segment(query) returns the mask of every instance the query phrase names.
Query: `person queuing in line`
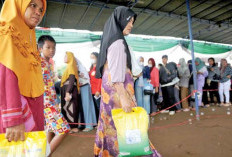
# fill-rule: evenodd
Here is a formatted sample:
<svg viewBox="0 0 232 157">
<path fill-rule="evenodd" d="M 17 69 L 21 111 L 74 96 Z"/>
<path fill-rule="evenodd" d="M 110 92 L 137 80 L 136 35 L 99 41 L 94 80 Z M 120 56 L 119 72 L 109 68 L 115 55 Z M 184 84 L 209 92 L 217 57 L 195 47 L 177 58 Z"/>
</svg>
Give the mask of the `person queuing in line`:
<svg viewBox="0 0 232 157">
<path fill-rule="evenodd" d="M 143 74 L 142 72 L 141 76 L 138 77 L 135 81 L 135 95 L 137 102 L 138 106 L 143 107 L 144 105 L 143 106 L 144 102 L 144 85 Z M 144 73 L 144 59 L 141 55 L 138 60 L 140 66 L 143 70 Z"/>
<path fill-rule="evenodd" d="M 66 54 L 64 58 L 64 62 L 67 63 L 67 66 L 62 76 L 61 85 L 61 109 L 62 113 L 67 121 L 70 123 L 78 123 L 79 113 L 78 93 L 80 92 L 79 81 L 78 70 L 76 60 L 72 52 L 66 52 Z M 71 129 L 70 133 L 75 133 L 79 132 L 78 125 L 74 124 L 70 124 Z"/>
<path fill-rule="evenodd" d="M 43 97 L 44 89 L 43 78 L 41 68 L 40 55 L 37 49 L 36 43 L 35 28 L 41 21 L 46 11 L 46 0 L 6 0 L 2 7 L 0 17 L 0 94 L 0 133 L 6 133 L 6 138 L 9 141 L 25 140 L 24 131 L 43 131 L 44 129 Z"/>
<path fill-rule="evenodd" d="M 102 80 L 95 77 L 96 75 L 96 67 L 98 60 L 98 54 L 97 52 L 93 52 L 90 56 L 91 61 L 91 65 L 89 73 L 91 87 L 92 95 L 94 103 L 96 116 L 98 122 L 99 116 L 100 107 L 101 95 L 101 84 Z"/>
<path fill-rule="evenodd" d="M 194 108 L 195 104 L 195 101 L 194 103 L 195 99 L 195 95 L 193 94 L 191 93 L 193 93 L 194 89 L 193 73 L 193 71 L 192 60 L 188 60 L 187 64 L 188 62 L 188 67 L 190 72 L 189 87 L 189 94 L 192 94 L 192 95 L 189 99 L 190 110 L 195 110 L 195 106 Z"/>
<path fill-rule="evenodd" d="M 179 80 L 177 64 L 175 62 L 171 62 L 168 64 L 172 64 L 175 70 L 172 72 L 176 73 L 177 79 L 174 81 L 175 80 L 171 81 L 176 83 L 174 83 L 174 92 L 175 102 L 179 104 L 176 105 L 176 112 L 181 112 L 182 110 L 181 104 L 180 101 L 180 93 Z"/>
<path fill-rule="evenodd" d="M 154 90 L 154 94 L 151 97 L 151 116 L 153 116 L 157 111 L 157 101 L 159 94 L 159 72 L 158 68 L 156 68 L 155 60 L 152 58 L 150 58 L 149 61 L 150 63 L 148 64 L 152 64 L 150 75 L 150 78 L 151 82 L 150 82 L 153 86 Z"/>
<path fill-rule="evenodd" d="M 215 60 L 214 58 L 209 58 L 208 60 L 209 66 L 207 67 L 208 73 L 208 78 L 207 83 L 209 88 L 207 89 L 212 90 L 216 90 L 214 91 L 209 91 L 210 99 L 210 105 L 214 105 L 215 104 L 220 103 L 220 99 L 218 91 L 217 92 L 220 76 L 220 71 L 218 66 L 216 65 Z M 216 97 L 217 101 L 218 102 L 214 102 L 214 96 Z"/>
<path fill-rule="evenodd" d="M 209 80 L 207 75 L 205 78 L 205 82 L 203 87 L 202 98 L 202 107 L 207 107 L 205 108 L 210 107 L 209 102 L 209 96 L 208 98 L 209 93 L 208 88 L 209 90 Z"/>
<path fill-rule="evenodd" d="M 180 92 L 181 98 L 182 100 L 188 96 L 189 94 L 188 88 L 189 88 L 190 71 L 188 66 L 184 58 L 180 58 L 179 60 L 178 75 L 179 73 L 180 82 L 179 80 Z M 182 103 L 183 111 L 186 112 L 190 111 L 189 106 L 188 100 L 184 100 Z"/>
<path fill-rule="evenodd" d="M 137 91 L 135 92 L 139 101 L 138 100 L 139 104 L 138 105 L 142 107 L 146 110 L 149 115 L 150 112 L 150 107 L 151 101 L 150 103 L 151 97 L 148 93 L 143 92 L 146 90 L 153 90 L 153 86 L 150 83 L 150 71 L 151 73 L 150 69 L 152 68 L 152 64 L 151 61 L 148 60 L 148 65 L 146 66 L 142 65 L 141 67 L 143 68 L 143 90 L 141 91 Z M 140 59 L 140 63 L 144 62 L 144 58 L 141 57 Z M 139 98 L 139 95 L 141 95 L 139 92 L 142 92 L 142 98 L 143 99 Z"/>
<path fill-rule="evenodd" d="M 128 46 L 124 36 L 129 34 L 131 32 L 136 16 L 136 14 L 130 9 L 126 7 L 121 7 L 116 8 L 105 24 L 101 44 L 100 53 L 98 59 L 96 75 L 97 78 L 102 78 L 102 95 L 99 120 L 96 136 L 94 148 L 94 153 L 95 157 L 102 157 L 111 156 L 115 157 L 119 156 L 119 149 L 118 145 L 117 132 L 112 117 L 111 110 L 117 108 L 122 108 L 126 112 L 132 112 L 132 107 L 137 106 L 134 94 L 134 81 L 131 72 L 132 65 L 131 62 L 131 58 Z M 160 156 L 153 146 L 151 146 L 153 153 L 151 156 L 156 157 Z"/>
<path fill-rule="evenodd" d="M 230 66 L 228 64 L 226 59 L 221 59 L 220 73 L 219 88 L 220 102 L 221 104 L 219 105 L 223 106 L 227 106 L 226 107 L 231 105 L 229 101 L 230 100 L 230 96 L 229 92 L 231 84 L 231 79 L 230 81 L 232 74 L 232 70 Z M 225 101 L 224 98 L 224 94 L 225 96 Z"/>
<path fill-rule="evenodd" d="M 163 109 L 167 108 L 175 104 L 176 102 L 175 96 L 174 93 L 174 85 L 178 82 L 174 82 L 174 80 L 177 76 L 176 70 L 176 66 L 173 64 L 169 64 L 168 61 L 168 57 L 167 55 L 163 55 L 162 58 L 163 66 L 160 67 L 160 69 L 159 73 L 161 86 L 163 99 L 164 104 Z M 175 113 L 176 107 L 173 107 L 169 109 L 171 111 L 166 111 L 164 112 L 169 112 L 170 115 L 174 115 Z"/>
<path fill-rule="evenodd" d="M 147 114 L 150 114 L 151 110 L 151 107 L 153 104 L 155 109 L 155 104 L 152 96 L 153 94 L 153 85 L 149 82 L 151 82 L 151 72 L 153 69 L 155 65 L 155 62 L 153 58 L 150 58 L 148 61 L 148 65 L 143 68 L 143 77 L 144 81 L 143 83 L 144 85 L 142 93 L 143 91 L 143 106 L 142 106 L 147 112 Z M 147 93 L 145 90 L 151 91 Z"/>
<path fill-rule="evenodd" d="M 197 73 L 197 89 L 198 93 L 197 91 L 198 97 L 198 106 L 199 106 L 203 107 L 202 103 L 202 99 L 203 89 L 205 82 L 205 77 L 209 76 L 208 75 L 208 72 L 204 62 L 199 58 L 197 58 L 196 57 L 195 62 Z"/>
<path fill-rule="evenodd" d="M 44 84 L 45 84 L 44 89 L 45 89 L 44 96 L 44 114 L 45 118 L 47 135 L 48 141 L 50 145 L 51 151 L 50 155 L 55 151 L 62 141 L 66 135 L 70 130 L 70 127 L 67 121 L 66 121 L 61 113 L 59 105 L 56 100 L 57 99 L 54 85 L 55 81 L 55 74 L 53 64 L 52 66 L 51 61 L 52 59 L 55 54 L 56 48 L 56 43 L 53 37 L 46 35 L 42 36 L 40 36 L 38 40 L 38 48 L 41 54 L 41 63 L 43 76 Z"/>
<path fill-rule="evenodd" d="M 80 104 L 81 108 L 80 117 L 82 118 L 81 121 L 82 123 L 86 123 L 84 126 L 84 132 L 88 132 L 92 130 L 93 130 L 93 125 L 97 123 L 96 117 L 95 108 L 92 95 L 90 84 L 90 80 L 88 72 L 81 62 L 79 61 L 81 60 L 76 59 L 78 67 L 79 79 L 80 90 L 81 98 L 81 102 Z"/>
</svg>

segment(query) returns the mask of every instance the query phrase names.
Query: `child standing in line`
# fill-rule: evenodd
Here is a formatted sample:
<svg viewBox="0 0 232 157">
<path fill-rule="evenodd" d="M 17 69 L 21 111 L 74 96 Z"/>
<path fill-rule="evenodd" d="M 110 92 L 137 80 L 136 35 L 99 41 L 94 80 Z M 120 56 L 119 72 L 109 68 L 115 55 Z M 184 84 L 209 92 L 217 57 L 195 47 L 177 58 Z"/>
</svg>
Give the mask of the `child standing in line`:
<svg viewBox="0 0 232 157">
<path fill-rule="evenodd" d="M 38 47 L 41 54 L 41 62 L 43 75 L 44 85 L 45 83 L 44 104 L 44 113 L 46 124 L 46 129 L 48 138 L 48 142 L 50 143 L 51 150 L 51 154 L 53 153 L 62 141 L 66 135 L 70 130 L 70 126 L 64 118 L 60 110 L 59 106 L 60 105 L 56 103 L 57 96 L 56 98 L 55 83 L 55 74 L 53 69 L 53 65 L 51 63 L 52 59 L 55 54 L 56 47 L 56 43 L 52 36 L 44 35 L 38 39 Z"/>
</svg>

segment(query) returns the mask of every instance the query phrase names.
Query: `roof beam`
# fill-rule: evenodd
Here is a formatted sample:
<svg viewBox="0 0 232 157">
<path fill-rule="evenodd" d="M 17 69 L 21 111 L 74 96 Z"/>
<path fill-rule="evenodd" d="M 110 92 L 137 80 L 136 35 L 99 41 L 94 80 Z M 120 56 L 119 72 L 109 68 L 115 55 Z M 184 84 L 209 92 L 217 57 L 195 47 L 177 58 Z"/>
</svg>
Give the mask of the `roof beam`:
<svg viewBox="0 0 232 157">
<path fill-rule="evenodd" d="M 202 30 L 201 30 L 194 34 L 194 37 L 197 37 L 201 35 L 206 32 L 211 32 L 209 31 L 216 30 L 217 32 L 218 33 L 223 32 L 228 33 L 228 31 L 226 31 L 230 28 L 228 27 L 222 28 L 219 26 L 214 26 L 214 28 L 212 29 L 213 26 L 210 26 L 206 28 Z M 219 30 L 220 29 L 222 30 Z"/>
<path fill-rule="evenodd" d="M 186 4 L 185 0 L 183 3 L 173 10 L 168 13 L 173 13 L 174 12 Z"/>
<path fill-rule="evenodd" d="M 144 12 L 154 16 L 164 16 L 177 19 L 185 20 L 184 22 L 186 21 L 187 23 L 187 16 L 179 15 L 171 13 L 171 14 L 167 12 L 156 11 L 148 9 L 145 9 Z M 194 17 L 192 17 L 192 22 L 197 22 L 203 24 L 209 24 L 213 26 L 218 26 L 217 22 L 216 22 L 209 20 L 202 19 Z M 222 27 L 227 26 L 230 28 L 231 28 L 231 25 L 230 24 L 222 23 L 220 24 Z M 138 27 L 137 25 L 137 28 L 142 25 L 142 24 L 148 20 L 149 19 L 145 19 Z"/>
<path fill-rule="evenodd" d="M 152 30 L 153 26 L 163 20 L 164 17 L 162 17 L 157 21 L 154 22 L 156 23 L 152 23 L 151 27 L 146 30 L 145 33 L 148 33 Z"/>
<path fill-rule="evenodd" d="M 216 40 L 219 41 L 223 42 L 231 39 L 231 35 L 232 35 L 230 32 L 227 36 Z"/>
<path fill-rule="evenodd" d="M 64 6 L 61 17 L 59 23 L 59 25 L 58 25 L 61 29 L 61 24 L 63 20 L 66 10 L 68 4 L 68 0 L 66 0 L 65 4 L 64 5 Z"/>
<path fill-rule="evenodd" d="M 200 18 L 204 18 L 203 19 L 209 15 L 214 13 L 220 10 L 225 6 L 231 5 L 232 3 L 232 2 L 227 2 L 229 3 L 224 3 L 226 4 L 217 9 L 212 12 L 211 12 L 207 14 Z"/>
<path fill-rule="evenodd" d="M 146 9 L 152 4 L 156 1 L 154 0 L 152 0 L 149 4 L 140 11 L 137 15 L 138 16 Z"/>
<path fill-rule="evenodd" d="M 230 37 L 224 40 L 224 39 L 220 41 L 223 43 L 227 43 L 231 44 L 232 38 L 232 36 L 230 36 Z"/>
<path fill-rule="evenodd" d="M 170 0 L 168 1 L 163 5 L 159 8 L 156 10 L 158 11 L 162 10 L 161 9 L 167 5 L 172 1 L 174 0 Z"/>
<path fill-rule="evenodd" d="M 189 33 L 188 28 L 185 30 L 183 29 L 187 26 L 183 27 L 179 30 L 183 30 L 184 31 L 179 31 L 180 33 L 176 35 L 182 37 L 184 36 L 185 37 L 187 32 L 187 35 Z M 193 25 L 192 23 L 192 30 L 194 33 L 194 30 L 198 27 L 202 25 L 200 23 L 196 23 L 196 25 Z M 195 38 L 194 34 L 193 37 Z"/>
<path fill-rule="evenodd" d="M 195 6 L 189 9 L 192 10 L 196 8 L 201 5 L 207 1 L 209 0 L 205 0 L 203 1 L 202 1 L 198 4 Z M 186 14 L 186 11 L 185 11 L 181 14 L 179 15 L 182 15 Z"/>
<path fill-rule="evenodd" d="M 135 2 L 132 1 L 134 0 L 130 0 L 130 3 L 129 1 L 128 6 L 132 9 L 139 1 L 140 0 L 135 0 Z"/>
<path fill-rule="evenodd" d="M 228 32 L 222 34 L 213 38 L 212 40 L 217 39 L 218 40 L 223 39 L 229 36 L 231 36 L 230 32 L 231 33 L 231 32 L 232 31 Z"/>
<path fill-rule="evenodd" d="M 218 21 L 218 23 L 225 22 L 226 23 L 230 23 L 232 19 L 232 16 L 229 17 L 222 20 Z"/>
<path fill-rule="evenodd" d="M 94 0 L 91 0 L 91 2 L 86 9 L 81 18 L 76 25 L 77 25 L 77 28 L 79 26 L 85 17 L 88 11 L 92 5 Z"/>
<path fill-rule="evenodd" d="M 42 23 L 42 27 L 45 27 L 45 25 L 47 14 L 47 10 L 44 15 Z"/>
<path fill-rule="evenodd" d="M 109 1 L 110 0 L 106 0 L 108 1 L 104 4 L 104 7 L 103 5 L 95 18 L 91 24 L 89 28 L 89 30 L 92 30 L 93 26 L 101 14 L 103 10 L 106 6 Z"/>
<path fill-rule="evenodd" d="M 187 21 L 179 21 L 177 24 L 170 28 L 164 31 L 168 31 L 173 29 L 181 25 L 182 25 L 183 22 L 187 23 L 185 22 Z M 162 34 L 164 32 L 159 32 Z"/>
<path fill-rule="evenodd" d="M 192 17 L 194 17 L 200 14 L 206 10 L 209 9 L 214 8 L 212 7 L 216 6 L 222 2 L 222 1 L 219 0 L 217 3 L 215 3 L 201 11 L 197 13 L 192 15 Z"/>
<path fill-rule="evenodd" d="M 223 15 L 224 14 L 228 13 L 232 11 L 232 8 L 227 11 L 223 13 L 218 15 L 211 20 L 214 20 L 219 17 Z"/>
</svg>

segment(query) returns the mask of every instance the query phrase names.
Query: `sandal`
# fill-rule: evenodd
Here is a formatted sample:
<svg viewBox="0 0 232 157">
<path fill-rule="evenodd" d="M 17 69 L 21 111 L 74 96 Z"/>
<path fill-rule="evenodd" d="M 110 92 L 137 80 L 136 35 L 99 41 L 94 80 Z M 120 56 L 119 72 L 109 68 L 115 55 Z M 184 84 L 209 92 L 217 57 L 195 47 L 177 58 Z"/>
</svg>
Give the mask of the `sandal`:
<svg viewBox="0 0 232 157">
<path fill-rule="evenodd" d="M 71 134 L 80 132 L 79 131 L 79 129 L 76 128 L 72 129 L 69 133 Z"/>
</svg>

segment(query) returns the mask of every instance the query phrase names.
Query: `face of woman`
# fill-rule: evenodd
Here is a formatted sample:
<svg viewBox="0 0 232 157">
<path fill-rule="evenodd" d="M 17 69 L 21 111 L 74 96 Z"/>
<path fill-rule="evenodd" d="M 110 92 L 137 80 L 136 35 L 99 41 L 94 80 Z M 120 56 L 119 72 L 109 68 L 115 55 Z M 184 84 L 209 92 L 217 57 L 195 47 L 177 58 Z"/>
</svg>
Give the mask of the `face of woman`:
<svg viewBox="0 0 232 157">
<path fill-rule="evenodd" d="M 214 63 L 212 59 L 211 60 L 210 58 L 208 62 L 211 67 Z"/>
<path fill-rule="evenodd" d="M 200 64 L 197 62 L 195 62 L 195 65 L 198 66 Z"/>
<path fill-rule="evenodd" d="M 222 66 L 224 67 L 227 66 L 227 61 L 225 60 L 220 61 L 222 62 Z"/>
<path fill-rule="evenodd" d="M 123 31 L 123 34 L 124 36 L 129 35 L 133 27 L 134 19 L 134 17 L 132 17 L 126 26 Z"/>
<path fill-rule="evenodd" d="M 31 0 L 31 1 L 28 6 L 25 12 L 24 18 L 26 25 L 32 29 L 36 27 L 41 21 L 42 20 L 43 8 L 43 4 L 42 0 Z"/>
<path fill-rule="evenodd" d="M 67 55 L 65 55 L 64 59 L 64 63 L 67 63 L 68 62 Z"/>
<path fill-rule="evenodd" d="M 95 55 L 91 54 L 90 58 L 91 62 L 91 64 L 96 64 L 97 63 L 97 59 Z"/>
</svg>

